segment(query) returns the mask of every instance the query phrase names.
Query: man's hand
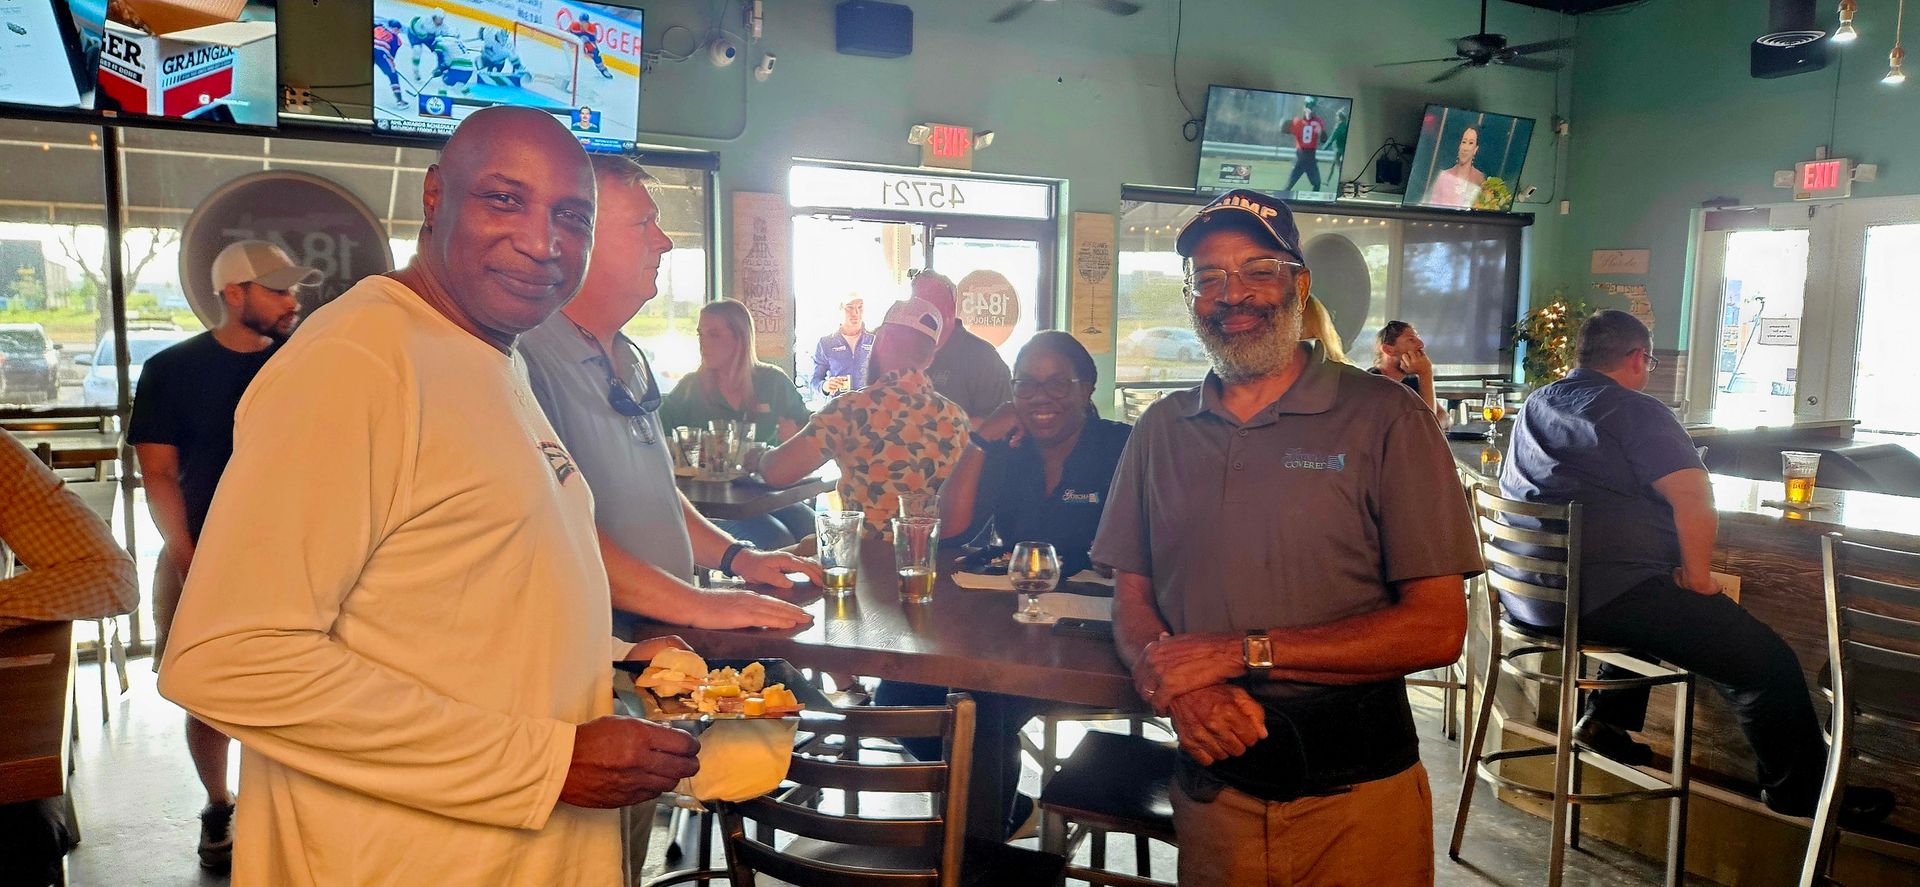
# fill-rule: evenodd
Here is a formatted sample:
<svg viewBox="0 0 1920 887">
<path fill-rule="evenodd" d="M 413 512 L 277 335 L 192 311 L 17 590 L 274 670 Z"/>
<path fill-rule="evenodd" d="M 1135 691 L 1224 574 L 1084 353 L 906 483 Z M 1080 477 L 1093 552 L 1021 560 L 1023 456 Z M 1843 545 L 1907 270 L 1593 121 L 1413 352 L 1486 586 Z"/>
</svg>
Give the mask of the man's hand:
<svg viewBox="0 0 1920 887">
<path fill-rule="evenodd" d="M 1688 576 L 1683 568 L 1675 568 L 1673 575 L 1673 581 L 1682 588 L 1704 596 L 1710 596 L 1721 593 L 1721 589 L 1718 583 L 1713 577 L 1710 570 L 1697 576 Z"/>
<path fill-rule="evenodd" d="M 1163 635 L 1161 639 L 1147 646 L 1132 671 L 1137 691 L 1159 713 L 1166 714 L 1175 699 L 1190 692 L 1220 684 L 1246 673 L 1240 636 L 1229 633 L 1194 633 L 1178 635 Z"/>
<path fill-rule="evenodd" d="M 767 585 L 777 588 L 790 588 L 795 583 L 787 577 L 787 573 L 803 573 L 816 585 L 823 583 L 823 570 L 817 560 L 800 557 L 782 550 L 762 551 L 747 549 L 735 556 L 733 567 L 737 576 L 749 583 Z"/>
<path fill-rule="evenodd" d="M 1249 747 L 1267 736 L 1264 710 L 1245 690 L 1237 686 L 1222 684 L 1199 689 L 1176 697 L 1169 708 L 1180 747 L 1204 767 L 1219 761 L 1244 754 Z"/>
<path fill-rule="evenodd" d="M 571 763 L 559 799 L 564 803 L 587 808 L 619 808 L 653 799 L 698 771 L 698 742 L 688 734 L 633 718 L 603 716 L 576 727 Z"/>
<path fill-rule="evenodd" d="M 1433 368 L 1432 363 L 1423 348 L 1402 354 L 1400 358 L 1400 367 L 1402 372 L 1412 375 L 1417 375 L 1430 379 Z"/>
<path fill-rule="evenodd" d="M 786 629 L 812 623 L 812 616 L 802 609 L 779 599 L 749 591 L 704 590 L 682 621 L 690 627 L 705 629 L 728 629 L 751 628 Z"/>
<path fill-rule="evenodd" d="M 668 635 L 643 640 L 633 646 L 625 658 L 631 661 L 650 661 L 665 649 L 679 649 L 693 652 L 693 648 L 678 635 Z"/>
<path fill-rule="evenodd" d="M 827 377 L 822 386 L 823 393 L 829 396 L 835 395 L 844 389 L 850 382 L 850 377 L 841 375 Z"/>
</svg>

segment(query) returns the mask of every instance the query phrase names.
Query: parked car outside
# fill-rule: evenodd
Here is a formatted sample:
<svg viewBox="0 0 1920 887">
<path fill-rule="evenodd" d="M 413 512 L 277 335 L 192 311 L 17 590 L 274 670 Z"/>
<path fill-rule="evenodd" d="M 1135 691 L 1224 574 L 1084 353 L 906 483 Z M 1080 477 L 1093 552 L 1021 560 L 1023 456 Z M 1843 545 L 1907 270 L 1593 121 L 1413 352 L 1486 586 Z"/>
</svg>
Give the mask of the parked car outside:
<svg viewBox="0 0 1920 887">
<path fill-rule="evenodd" d="M 1121 340 L 1119 347 L 1122 357 L 1137 359 L 1162 360 L 1189 362 L 1205 359 L 1206 353 L 1203 345 L 1193 330 L 1177 327 L 1153 327 L 1138 330 Z"/>
<path fill-rule="evenodd" d="M 102 336 L 91 355 L 83 355 L 75 361 L 88 364 L 89 368 L 82 385 L 83 403 L 92 406 L 114 406 L 118 399 L 115 360 L 116 341 L 113 332 Z M 129 390 L 136 390 L 145 362 L 153 355 L 176 343 L 192 337 L 196 333 L 175 329 L 141 329 L 129 331 Z"/>
<path fill-rule="evenodd" d="M 0 401 L 8 403 L 41 403 L 56 400 L 58 393 L 59 346 L 51 341 L 43 326 L 38 323 L 0 323 Z"/>
</svg>

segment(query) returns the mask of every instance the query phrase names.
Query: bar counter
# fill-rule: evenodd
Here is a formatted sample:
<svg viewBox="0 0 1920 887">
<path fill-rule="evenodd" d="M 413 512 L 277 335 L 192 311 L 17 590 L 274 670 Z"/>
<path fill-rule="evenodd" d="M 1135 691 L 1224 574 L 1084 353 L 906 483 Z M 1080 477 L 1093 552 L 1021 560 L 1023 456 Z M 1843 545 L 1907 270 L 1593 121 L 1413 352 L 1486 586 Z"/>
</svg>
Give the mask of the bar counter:
<svg viewBox="0 0 1920 887">
<path fill-rule="evenodd" d="M 1711 478 L 1719 524 L 1712 569 L 1740 577 L 1739 603 L 1783 636 L 1798 657 L 1823 720 L 1828 710 L 1819 689 L 1828 662 L 1820 537 L 1837 531 L 1859 542 L 1920 551 L 1920 498 L 1845 490 L 1817 489 L 1814 501 L 1820 508 L 1809 511 L 1789 511 L 1762 504 L 1784 499 L 1783 482 L 1716 475 Z M 1708 782 L 1757 797 L 1752 754 L 1727 705 L 1709 686 L 1702 685 L 1697 695 L 1693 762 Z M 1900 806 L 1889 823 L 1907 831 L 1920 831 L 1920 773 L 1859 762 L 1853 769 L 1855 783 L 1889 787 L 1900 796 Z M 1457 464 L 1472 475 L 1496 484 L 1507 442 L 1504 433 L 1493 448 L 1484 441 L 1448 441 Z M 1661 756 L 1670 753 L 1671 708 L 1656 701 L 1650 708 L 1645 738 Z"/>
</svg>

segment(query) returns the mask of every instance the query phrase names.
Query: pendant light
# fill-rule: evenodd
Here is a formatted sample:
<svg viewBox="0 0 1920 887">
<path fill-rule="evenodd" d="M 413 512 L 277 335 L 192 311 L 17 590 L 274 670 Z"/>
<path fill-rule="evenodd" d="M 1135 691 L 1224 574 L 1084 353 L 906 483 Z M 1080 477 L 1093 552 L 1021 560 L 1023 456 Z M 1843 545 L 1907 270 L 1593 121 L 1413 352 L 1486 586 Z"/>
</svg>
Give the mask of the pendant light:
<svg viewBox="0 0 1920 887">
<path fill-rule="evenodd" d="M 1904 0 L 1899 0 L 1896 22 L 1896 38 L 1895 45 L 1889 54 L 1890 70 L 1882 80 L 1882 84 L 1897 85 L 1904 83 L 1906 79 L 1902 64 L 1904 56 L 1904 51 L 1901 42 L 1904 14 Z"/>
<path fill-rule="evenodd" d="M 1854 25 L 1854 20 L 1857 9 L 1857 0 L 1840 0 L 1838 8 L 1839 24 L 1831 36 L 1831 42 L 1842 44 L 1852 43 L 1858 39 L 1858 33 Z"/>
</svg>

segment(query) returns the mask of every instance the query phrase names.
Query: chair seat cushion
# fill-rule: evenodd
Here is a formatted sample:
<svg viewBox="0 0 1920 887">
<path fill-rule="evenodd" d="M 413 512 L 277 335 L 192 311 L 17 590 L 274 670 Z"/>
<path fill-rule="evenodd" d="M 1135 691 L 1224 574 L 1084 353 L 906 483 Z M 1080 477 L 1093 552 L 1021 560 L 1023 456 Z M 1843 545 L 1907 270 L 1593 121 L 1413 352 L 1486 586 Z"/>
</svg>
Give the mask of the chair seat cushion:
<svg viewBox="0 0 1920 887">
<path fill-rule="evenodd" d="M 969 887 L 1049 887 L 1061 883 L 1067 860 L 1057 855 L 969 837 L 965 843 L 961 883 Z M 798 838 L 781 850 L 786 854 L 840 866 L 907 871 L 937 869 L 939 862 L 939 848 L 867 846 L 842 844 Z"/>
<path fill-rule="evenodd" d="M 1089 731 L 1059 772 L 1046 785 L 1039 801 L 1042 809 L 1110 830 L 1172 838 L 1170 787 L 1178 761 L 1174 747 L 1133 735 Z"/>
</svg>

